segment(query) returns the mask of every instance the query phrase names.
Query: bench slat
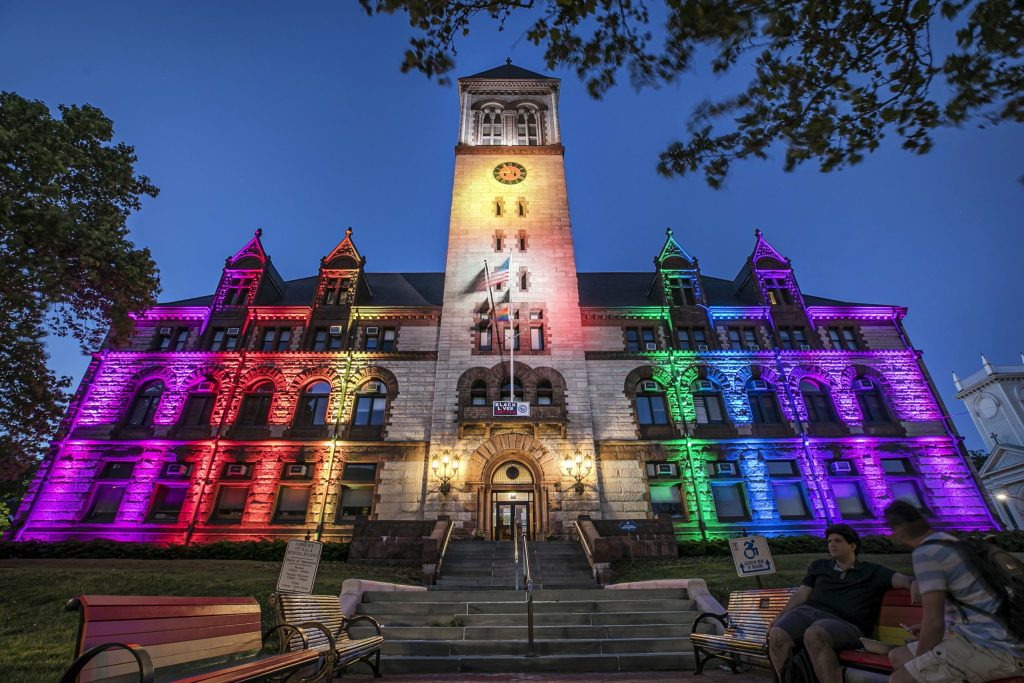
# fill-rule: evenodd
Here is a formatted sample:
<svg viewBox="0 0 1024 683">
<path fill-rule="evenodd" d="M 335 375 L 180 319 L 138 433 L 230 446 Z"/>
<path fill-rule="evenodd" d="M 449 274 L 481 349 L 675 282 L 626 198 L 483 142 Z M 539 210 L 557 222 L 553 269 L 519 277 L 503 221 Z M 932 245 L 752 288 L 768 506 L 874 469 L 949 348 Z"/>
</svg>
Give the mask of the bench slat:
<svg viewBox="0 0 1024 683">
<path fill-rule="evenodd" d="M 159 669 L 192 663 L 200 663 L 209 660 L 212 664 L 218 659 L 225 659 L 235 655 L 251 654 L 260 651 L 262 644 L 259 634 L 249 633 L 222 637 L 146 646 L 146 651 L 150 655 L 155 669 Z M 126 650 L 111 650 L 96 657 L 83 672 L 93 672 L 100 678 L 138 670 L 135 659 Z"/>
</svg>

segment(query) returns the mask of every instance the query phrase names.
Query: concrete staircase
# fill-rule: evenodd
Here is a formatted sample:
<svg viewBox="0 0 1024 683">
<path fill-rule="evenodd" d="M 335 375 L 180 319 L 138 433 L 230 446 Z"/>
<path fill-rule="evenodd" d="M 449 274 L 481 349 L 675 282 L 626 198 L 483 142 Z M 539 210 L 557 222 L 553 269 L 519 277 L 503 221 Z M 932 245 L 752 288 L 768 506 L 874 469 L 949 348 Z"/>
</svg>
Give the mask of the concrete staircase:
<svg viewBox="0 0 1024 683">
<path fill-rule="evenodd" d="M 525 591 L 485 590 L 476 585 L 474 590 L 450 590 L 419 592 L 365 592 L 357 613 L 371 615 L 382 624 L 385 642 L 382 652 L 382 669 L 387 674 L 476 672 L 480 673 L 653 671 L 694 669 L 694 661 L 688 637 L 696 613 L 694 603 L 683 589 L 638 590 L 544 589 L 534 591 L 535 645 L 532 657 L 528 649 Z M 351 631 L 355 637 L 370 635 L 373 630 L 357 625 Z"/>
<path fill-rule="evenodd" d="M 447 550 L 441 575 L 431 590 L 488 590 L 498 588 L 515 589 L 515 567 L 513 561 L 514 548 L 512 542 L 495 542 L 465 541 L 450 544 Z M 598 587 L 581 548 L 578 543 L 564 542 L 530 542 L 530 563 L 535 589 L 594 588 Z M 520 558 L 520 587 L 522 587 L 524 569 Z"/>
</svg>

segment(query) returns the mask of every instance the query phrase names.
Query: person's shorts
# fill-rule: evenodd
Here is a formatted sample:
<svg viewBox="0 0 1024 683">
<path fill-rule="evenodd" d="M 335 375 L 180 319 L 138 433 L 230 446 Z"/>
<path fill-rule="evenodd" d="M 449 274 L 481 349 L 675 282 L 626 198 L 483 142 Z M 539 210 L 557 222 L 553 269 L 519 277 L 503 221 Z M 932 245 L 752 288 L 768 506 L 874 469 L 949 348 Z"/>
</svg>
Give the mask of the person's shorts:
<svg viewBox="0 0 1024 683">
<path fill-rule="evenodd" d="M 802 643 L 804 633 L 811 625 L 815 625 L 825 630 L 831 638 L 834 649 L 846 649 L 859 647 L 862 633 L 858 627 L 828 612 L 803 604 L 796 607 L 785 613 L 775 622 L 774 626 L 785 631 L 796 644 Z"/>
<path fill-rule="evenodd" d="M 1024 674 L 1024 659 L 1016 659 L 1006 650 L 981 644 L 973 644 L 957 634 L 947 634 L 941 642 L 924 654 L 916 657 L 905 664 L 906 671 L 919 683 L 979 683 L 1001 678 Z M 916 652 L 917 641 L 908 645 L 912 654 Z"/>
</svg>

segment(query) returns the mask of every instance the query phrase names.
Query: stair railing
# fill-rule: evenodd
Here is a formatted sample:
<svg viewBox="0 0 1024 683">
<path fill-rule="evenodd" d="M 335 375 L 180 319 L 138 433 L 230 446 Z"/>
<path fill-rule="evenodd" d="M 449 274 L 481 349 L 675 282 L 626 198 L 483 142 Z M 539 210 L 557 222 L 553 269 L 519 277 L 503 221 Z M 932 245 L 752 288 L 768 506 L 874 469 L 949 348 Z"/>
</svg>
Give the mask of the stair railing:
<svg viewBox="0 0 1024 683">
<path fill-rule="evenodd" d="M 520 538 L 519 536 L 520 526 L 517 521 L 515 533 L 513 533 L 514 549 L 514 555 L 513 559 L 514 565 L 514 570 L 515 590 L 518 591 L 520 587 L 520 557 L 519 548 Z"/>
<path fill-rule="evenodd" d="M 432 578 L 432 583 L 439 577 L 449 543 L 454 527 L 454 522 L 449 521 L 440 547 L 437 563 Z"/>
<path fill-rule="evenodd" d="M 528 642 L 528 649 L 527 656 L 535 656 L 534 645 L 534 621 L 533 598 L 533 581 L 530 562 L 527 531 L 519 527 L 517 536 L 521 537 L 523 545 L 523 558 L 525 577 L 525 586 L 527 610 Z"/>
</svg>

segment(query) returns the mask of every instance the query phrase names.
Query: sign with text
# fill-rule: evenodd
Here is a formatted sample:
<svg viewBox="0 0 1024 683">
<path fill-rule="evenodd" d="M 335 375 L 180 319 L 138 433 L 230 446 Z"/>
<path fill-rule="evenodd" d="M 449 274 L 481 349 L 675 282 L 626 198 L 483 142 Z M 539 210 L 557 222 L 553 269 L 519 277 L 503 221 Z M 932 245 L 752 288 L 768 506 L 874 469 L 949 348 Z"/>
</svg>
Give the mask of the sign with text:
<svg viewBox="0 0 1024 683">
<path fill-rule="evenodd" d="M 619 523 L 619 529 L 627 533 L 631 533 L 636 532 L 638 528 L 636 523 L 632 521 L 624 521 Z"/>
<path fill-rule="evenodd" d="M 744 577 L 775 573 L 776 569 L 768 547 L 767 539 L 762 536 L 749 536 L 730 540 L 730 547 L 738 576 Z"/>
<path fill-rule="evenodd" d="M 523 402 L 499 401 L 492 402 L 492 416 L 498 417 L 501 416 L 511 416 L 526 417 L 530 416 L 530 404 Z"/>
<path fill-rule="evenodd" d="M 311 594 L 314 586 L 323 545 L 321 542 L 298 540 L 293 539 L 288 541 L 284 558 L 278 579 L 276 591 L 284 593 L 294 593 Z"/>
</svg>

